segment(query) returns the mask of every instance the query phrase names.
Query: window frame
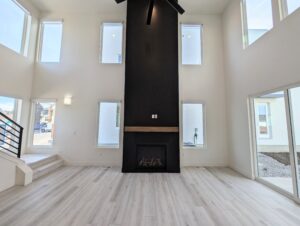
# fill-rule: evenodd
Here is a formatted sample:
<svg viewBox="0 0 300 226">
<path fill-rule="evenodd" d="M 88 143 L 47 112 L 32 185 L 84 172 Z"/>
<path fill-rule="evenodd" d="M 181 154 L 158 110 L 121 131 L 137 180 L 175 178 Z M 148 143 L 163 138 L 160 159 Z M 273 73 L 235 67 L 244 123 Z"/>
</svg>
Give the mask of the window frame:
<svg viewBox="0 0 300 226">
<path fill-rule="evenodd" d="M 97 106 L 97 125 L 96 130 L 97 128 L 96 135 L 96 148 L 99 149 L 120 149 L 122 140 L 122 138 L 121 136 L 123 127 L 122 124 L 122 101 L 120 100 L 110 100 L 102 99 L 104 100 L 99 100 Z M 101 114 L 100 116 L 101 110 L 101 103 L 115 103 L 119 105 L 119 124 L 120 122 L 119 128 L 119 132 L 118 137 L 119 135 L 118 143 L 119 141 L 118 145 L 114 144 L 101 144 L 99 143 L 100 127 L 100 120 Z"/>
<path fill-rule="evenodd" d="M 41 64 L 60 64 L 61 62 L 61 58 L 63 47 L 64 28 L 64 20 L 62 19 L 44 19 L 46 20 L 41 20 L 39 26 L 38 44 L 36 61 Z M 61 43 L 60 50 L 59 61 L 57 62 L 43 62 L 42 59 L 42 50 L 44 39 L 44 27 L 46 23 L 50 24 L 61 23 L 62 27 Z"/>
<path fill-rule="evenodd" d="M 45 99 L 41 98 L 39 99 L 32 99 L 31 102 L 31 106 L 30 123 L 29 130 L 30 130 L 28 134 L 29 134 L 28 138 L 29 140 L 28 144 L 29 148 L 33 149 L 33 150 L 37 149 L 42 150 L 51 150 L 53 149 L 55 145 L 56 135 L 56 126 L 54 126 L 53 132 L 53 141 L 51 145 L 34 145 L 34 126 L 35 116 L 36 104 L 37 102 L 48 103 L 55 103 L 55 110 L 54 125 L 56 124 L 57 105 L 57 99 Z"/>
<path fill-rule="evenodd" d="M 125 36 L 125 25 L 124 21 L 102 21 L 100 27 L 100 46 L 99 63 L 103 65 L 123 65 L 125 61 L 124 56 Z M 103 39 L 104 32 L 104 28 L 105 24 L 121 24 L 122 26 L 122 30 L 121 53 L 122 60 L 121 63 L 103 63 L 103 50 L 104 42 L 103 44 L 104 38 Z"/>
<path fill-rule="evenodd" d="M 207 134 L 207 124 L 206 103 L 203 101 L 192 101 L 184 100 L 182 101 L 180 106 L 181 110 L 180 131 L 180 145 L 183 150 L 204 150 L 208 149 Z M 184 145 L 183 136 L 183 105 L 186 104 L 201 104 L 202 106 L 202 114 L 203 120 L 202 118 L 203 124 L 203 145 L 190 146 L 186 146 Z"/>
<path fill-rule="evenodd" d="M 20 3 L 16 0 L 9 0 L 13 3 L 20 9 L 24 12 L 24 20 L 22 30 L 23 30 L 21 40 L 21 44 L 20 51 L 16 51 L 5 45 L 1 43 L 0 44 L 0 45 L 17 53 L 24 56 L 24 57 L 28 57 L 28 52 L 30 39 L 31 27 L 32 17 L 30 12 Z"/>
<path fill-rule="evenodd" d="M 299 192 L 297 187 L 297 183 L 295 183 L 299 177 L 299 173 L 298 170 L 294 171 L 296 167 L 296 158 L 293 156 L 298 156 L 294 147 L 295 146 L 293 138 L 293 132 L 294 130 L 292 124 L 291 125 L 293 115 L 290 111 L 290 104 L 289 100 L 290 96 L 289 90 L 295 88 L 300 87 L 300 83 L 297 82 L 292 84 L 288 85 L 281 86 L 277 88 L 249 95 L 247 99 L 248 118 L 249 126 L 249 134 L 251 158 L 251 166 L 252 170 L 251 175 L 252 179 L 257 181 L 267 186 L 273 190 L 299 203 L 300 203 L 300 196 L 298 197 Z M 292 150 L 290 157 L 292 170 L 293 185 L 294 195 L 281 188 L 267 181 L 260 178 L 258 173 L 257 146 L 257 138 L 256 129 L 255 114 L 254 99 L 260 96 L 267 95 L 271 93 L 279 92 L 280 91 L 284 91 L 285 106 L 287 122 L 288 137 L 289 143 L 289 150 Z"/>
<path fill-rule="evenodd" d="M 242 36 L 243 48 L 245 49 L 255 43 L 264 36 L 271 30 L 273 29 L 276 23 L 275 24 L 274 17 L 273 0 L 269 0 L 271 1 L 272 21 L 273 25 L 272 28 L 267 31 L 253 42 L 250 45 L 249 40 L 249 31 L 248 26 L 247 9 L 246 0 L 240 0 L 241 21 L 242 25 Z"/>
<path fill-rule="evenodd" d="M 280 19 L 282 20 L 284 19 L 295 12 L 300 9 L 300 6 L 292 12 L 290 13 L 289 14 L 288 5 L 288 0 L 279 0 L 280 15 Z"/>
<path fill-rule="evenodd" d="M 15 96 L 1 95 L 0 93 L 0 97 L 10 98 L 15 100 L 14 107 L 14 109 L 13 120 L 19 124 L 21 123 L 22 112 L 23 104 L 23 99 L 20 98 Z"/>
<path fill-rule="evenodd" d="M 185 67 L 202 66 L 204 63 L 204 47 L 203 43 L 204 33 L 204 25 L 201 23 L 186 23 L 182 22 L 179 24 L 180 28 L 180 40 L 180 65 Z M 200 28 L 200 52 L 201 60 L 200 64 L 183 64 L 183 42 L 182 33 L 183 29 L 182 29 L 184 25 L 188 26 L 192 26 L 196 27 L 199 26 Z"/>
</svg>

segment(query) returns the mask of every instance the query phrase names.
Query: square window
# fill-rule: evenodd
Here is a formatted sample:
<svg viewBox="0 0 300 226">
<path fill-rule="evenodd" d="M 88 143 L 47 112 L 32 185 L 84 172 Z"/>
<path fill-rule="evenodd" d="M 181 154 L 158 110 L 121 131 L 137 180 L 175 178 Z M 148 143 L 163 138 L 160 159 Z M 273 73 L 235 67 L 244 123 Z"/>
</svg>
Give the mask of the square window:
<svg viewBox="0 0 300 226">
<path fill-rule="evenodd" d="M 40 35 L 41 40 L 40 53 L 40 62 L 47 63 L 56 63 L 60 62 L 61 50 L 62 39 L 63 29 L 63 23 L 60 21 L 43 21 L 41 25 L 41 37 Z"/>
<path fill-rule="evenodd" d="M 22 100 L 9 97 L 0 96 L 0 112 L 4 114 L 11 119 L 18 123 L 20 122 Z"/>
<path fill-rule="evenodd" d="M 182 48 L 182 64 L 185 65 L 201 65 L 202 63 L 202 25 L 193 25 L 183 24 L 182 26 L 181 24 Z"/>
<path fill-rule="evenodd" d="M 121 23 L 103 23 L 102 34 L 102 47 L 101 62 L 104 64 L 122 64 L 123 34 L 123 24 Z"/>
<path fill-rule="evenodd" d="M 113 147 L 117 148 L 119 147 L 120 135 L 120 106 L 121 108 L 120 102 L 101 102 L 99 105 L 99 115 L 98 136 L 98 146 Z"/>
<path fill-rule="evenodd" d="M 18 150 L 18 138 L 20 135 L 20 129 L 12 122 L 8 120 L 7 120 L 5 116 L 12 120 L 18 123 L 20 123 L 21 110 L 22 100 L 17 99 L 9 97 L 0 96 L 0 112 L 5 115 L 4 117 L 0 115 L 0 148 L 1 148 L 7 151 L 15 153 L 16 150 Z"/>
<path fill-rule="evenodd" d="M 204 128 L 204 108 L 203 104 L 199 103 L 183 103 L 182 107 L 182 111 L 183 123 L 182 121 L 183 129 L 183 146 L 186 147 L 204 147 L 205 143 Z"/>
<path fill-rule="evenodd" d="M 33 120 L 33 146 L 53 146 L 54 136 L 55 114 L 56 107 L 56 103 L 52 101 L 37 101 L 34 103 Z"/>
<path fill-rule="evenodd" d="M 262 36 L 273 27 L 272 3 L 272 0 L 242 0 L 243 15 L 244 23 L 244 42 L 245 46 L 251 45 L 253 43 Z"/>
<path fill-rule="evenodd" d="M 21 54 L 26 55 L 26 47 L 28 43 L 29 35 L 28 36 L 30 26 L 31 18 L 28 12 L 22 7 L 14 1 L 10 0 L 1 0 L 0 3 L 0 43 L 16 52 Z"/>
</svg>

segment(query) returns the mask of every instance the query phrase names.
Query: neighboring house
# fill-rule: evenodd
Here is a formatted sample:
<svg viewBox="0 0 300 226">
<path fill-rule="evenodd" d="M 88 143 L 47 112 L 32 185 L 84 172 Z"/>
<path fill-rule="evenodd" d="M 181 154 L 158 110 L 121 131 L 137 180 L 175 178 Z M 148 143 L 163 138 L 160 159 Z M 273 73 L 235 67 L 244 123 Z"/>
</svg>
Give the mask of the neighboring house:
<svg viewBox="0 0 300 226">
<path fill-rule="evenodd" d="M 275 93 L 273 94 L 264 96 L 260 98 L 255 98 L 255 118 L 257 138 L 257 142 L 259 146 L 259 152 L 289 152 L 288 141 L 288 135 L 287 130 L 286 115 L 285 108 L 284 95 L 280 93 Z M 295 140 L 298 145 L 300 142 L 300 133 L 295 133 Z M 296 125 L 296 127 L 300 127 L 300 120 L 296 117 L 294 117 L 294 121 Z M 300 107 L 299 109 L 295 106 L 297 108 L 292 110 L 297 114 L 295 115 L 300 115 Z M 300 147 L 297 146 L 297 150 L 300 151 Z M 300 96 L 300 91 L 298 91 Z"/>
</svg>

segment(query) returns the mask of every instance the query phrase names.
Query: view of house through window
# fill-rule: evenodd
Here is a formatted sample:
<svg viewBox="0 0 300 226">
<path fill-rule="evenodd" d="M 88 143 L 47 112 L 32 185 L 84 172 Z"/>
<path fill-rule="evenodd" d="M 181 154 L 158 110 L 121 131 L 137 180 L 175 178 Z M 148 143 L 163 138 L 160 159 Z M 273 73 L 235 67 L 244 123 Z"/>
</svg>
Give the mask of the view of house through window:
<svg viewBox="0 0 300 226">
<path fill-rule="evenodd" d="M 18 123 L 20 122 L 21 110 L 22 100 L 17 99 L 9 97 L 0 96 L 0 112 L 4 114 L 6 116 Z M 15 145 L 16 144 L 12 141 L 16 139 L 15 138 L 12 134 L 16 134 L 15 133 L 14 129 L 13 131 L 14 125 L 9 122 L 7 126 L 6 122 L 7 123 L 1 116 L 0 119 L 0 145 L 4 145 L 8 150 L 9 148 L 10 147 L 6 144 L 11 144 Z M 9 132 L 4 132 L 7 131 Z"/>
<path fill-rule="evenodd" d="M 254 99 L 256 133 L 257 151 L 257 160 L 258 176 L 279 187 L 291 193 L 293 192 L 293 188 L 289 145 L 287 121 L 286 118 L 286 110 L 284 92 L 280 91 L 281 92 L 272 93 L 258 97 Z"/>
<path fill-rule="evenodd" d="M 21 121 L 20 120 L 20 116 L 21 110 L 22 100 L 9 97 L 0 96 L 0 112 L 1 112 L 13 120 L 17 122 Z"/>
<path fill-rule="evenodd" d="M 122 52 L 123 46 L 122 48 L 123 38 L 123 24 L 121 23 L 103 23 L 102 32 L 102 47 L 101 62 L 104 64 L 121 64 L 122 62 Z"/>
<path fill-rule="evenodd" d="M 205 143 L 204 142 L 204 113 L 203 104 L 199 103 L 183 103 L 182 106 L 182 113 L 183 121 L 182 119 L 183 127 L 183 146 L 186 147 L 203 147 Z"/>
<path fill-rule="evenodd" d="M 119 146 L 120 134 L 120 102 L 101 102 L 99 105 L 99 116 L 98 137 L 98 146 L 108 146 L 117 147 Z"/>
<path fill-rule="evenodd" d="M 182 40 L 182 64 L 185 65 L 200 65 L 202 62 L 202 25 L 181 24 Z"/>
<path fill-rule="evenodd" d="M 28 40 L 25 40 L 27 36 L 26 37 L 26 32 L 28 32 L 30 17 L 26 11 L 18 4 L 14 1 L 10 0 L 1 0 L 0 3 L 0 44 L 1 44 L 13 50 L 18 53 L 22 53 L 22 54 L 26 55 L 25 50 L 25 46 Z"/>
<path fill-rule="evenodd" d="M 269 107 L 269 103 L 261 103 L 257 104 L 257 110 L 256 108 L 257 114 L 258 130 L 258 134 L 260 138 L 270 138 L 271 136 L 271 129 L 270 116 Z"/>
<path fill-rule="evenodd" d="M 56 63 L 60 62 L 61 52 L 62 37 L 63 29 L 63 23 L 60 21 L 43 21 L 41 25 L 41 34 L 40 39 L 41 37 L 40 56 L 40 61 L 46 63 Z"/>
<path fill-rule="evenodd" d="M 33 145 L 36 146 L 49 146 L 53 145 L 54 128 L 56 103 L 54 102 L 40 101 L 36 101 L 34 104 L 34 108 L 33 131 Z"/>
<path fill-rule="evenodd" d="M 244 28 L 245 46 L 250 45 L 254 42 L 273 27 L 272 4 L 272 0 L 243 0 L 243 4 L 244 24 Z"/>
</svg>

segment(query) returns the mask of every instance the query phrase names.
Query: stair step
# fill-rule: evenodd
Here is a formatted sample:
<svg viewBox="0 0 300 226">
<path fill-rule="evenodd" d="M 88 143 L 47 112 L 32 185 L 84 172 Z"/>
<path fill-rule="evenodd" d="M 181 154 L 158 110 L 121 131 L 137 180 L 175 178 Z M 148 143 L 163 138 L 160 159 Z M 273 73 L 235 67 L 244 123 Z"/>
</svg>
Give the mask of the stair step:
<svg viewBox="0 0 300 226">
<path fill-rule="evenodd" d="M 34 169 L 33 172 L 33 180 L 35 180 L 54 171 L 60 167 L 63 166 L 63 160 L 59 159 L 56 160 L 51 162 Z"/>
<path fill-rule="evenodd" d="M 56 155 L 52 155 L 48 157 L 41 160 L 30 163 L 28 165 L 32 170 L 33 168 L 33 170 L 45 165 L 46 165 L 57 160 L 58 160 L 58 156 Z"/>
</svg>

